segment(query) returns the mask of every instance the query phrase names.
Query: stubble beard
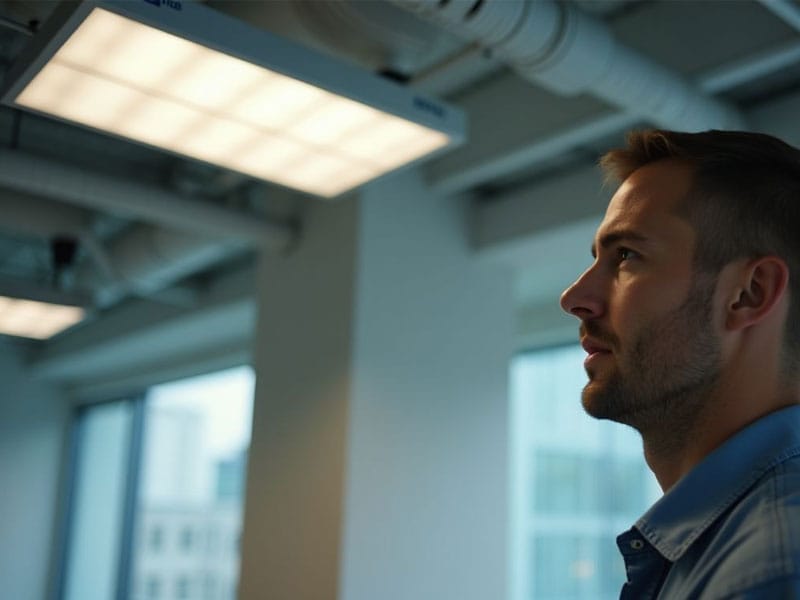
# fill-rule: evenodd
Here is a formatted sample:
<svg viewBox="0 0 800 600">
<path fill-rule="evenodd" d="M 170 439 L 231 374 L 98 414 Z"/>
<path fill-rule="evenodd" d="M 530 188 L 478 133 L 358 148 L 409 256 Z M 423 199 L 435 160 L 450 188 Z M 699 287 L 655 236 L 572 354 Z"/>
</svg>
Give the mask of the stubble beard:
<svg viewBox="0 0 800 600">
<path fill-rule="evenodd" d="M 582 394 L 582 403 L 587 413 L 596 418 L 613 420 L 634 427 L 646 437 L 656 434 L 668 434 L 668 438 L 676 442 L 692 433 L 709 396 L 719 378 L 720 366 L 720 347 L 711 322 L 714 284 L 704 277 L 696 276 L 686 301 L 676 309 L 652 322 L 639 333 L 628 350 L 612 355 L 617 364 L 610 374 L 591 377 Z M 603 340 L 603 333 L 592 331 L 592 323 L 586 323 L 586 332 Z"/>
</svg>

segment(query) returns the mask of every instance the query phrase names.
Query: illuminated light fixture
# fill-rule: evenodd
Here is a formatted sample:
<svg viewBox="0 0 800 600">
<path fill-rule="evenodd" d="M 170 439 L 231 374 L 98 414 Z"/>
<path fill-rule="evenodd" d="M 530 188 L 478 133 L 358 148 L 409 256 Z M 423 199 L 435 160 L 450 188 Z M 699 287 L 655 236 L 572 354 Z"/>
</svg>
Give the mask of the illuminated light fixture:
<svg viewBox="0 0 800 600">
<path fill-rule="evenodd" d="M 76 296 L 39 288 L 23 282 L 12 284 L 4 282 L 0 289 L 0 334 L 37 339 L 47 339 L 75 325 L 86 317 L 86 311 L 81 306 L 87 300 Z"/>
<path fill-rule="evenodd" d="M 103 0 L 64 4 L 56 10 L 9 73 L 0 96 L 4 103 L 52 116 L 323 197 L 333 197 L 409 163 L 463 141 L 466 121 L 462 112 L 395 83 L 284 40 L 194 2 L 171 0 Z"/>
</svg>

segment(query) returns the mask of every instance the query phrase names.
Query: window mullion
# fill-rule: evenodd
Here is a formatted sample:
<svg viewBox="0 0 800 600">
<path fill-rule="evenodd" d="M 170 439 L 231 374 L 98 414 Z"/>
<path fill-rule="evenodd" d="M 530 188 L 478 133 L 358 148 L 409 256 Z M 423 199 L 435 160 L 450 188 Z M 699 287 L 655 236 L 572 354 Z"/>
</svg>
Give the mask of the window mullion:
<svg viewBox="0 0 800 600">
<path fill-rule="evenodd" d="M 116 600 L 127 600 L 131 592 L 130 587 L 133 551 L 135 542 L 135 532 L 140 474 L 141 469 L 145 414 L 145 395 L 130 400 L 132 409 L 126 483 L 125 490 L 119 560 L 117 572 L 117 583 Z"/>
</svg>

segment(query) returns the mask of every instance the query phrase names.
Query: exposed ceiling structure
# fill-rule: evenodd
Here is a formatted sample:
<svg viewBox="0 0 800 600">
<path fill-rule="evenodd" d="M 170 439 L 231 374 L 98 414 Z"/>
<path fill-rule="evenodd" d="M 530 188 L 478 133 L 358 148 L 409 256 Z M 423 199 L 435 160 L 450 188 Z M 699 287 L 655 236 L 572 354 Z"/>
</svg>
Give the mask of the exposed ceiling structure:
<svg viewBox="0 0 800 600">
<path fill-rule="evenodd" d="M 742 128 L 777 133 L 793 144 L 800 144 L 800 6 L 795 0 L 705 0 L 678 2 L 663 0 L 575 0 L 562 2 L 509 0 L 293 0 L 208 1 L 210 7 L 444 99 L 466 111 L 470 123 L 468 143 L 422 166 L 431 187 L 472 198 L 476 253 L 487 260 L 502 260 L 518 269 L 517 292 L 521 332 L 537 328 L 556 313 L 556 293 L 586 261 L 589 238 L 608 193 L 597 189 L 596 157 L 632 127 L 653 125 L 677 129 Z M 27 113 L 0 106 L 0 284 L 18 282 L 61 287 L 90 296 L 94 310 L 85 323 L 48 341 L 29 344 L 31 368 L 41 376 L 68 385 L 92 379 L 97 389 L 128 372 L 133 359 L 141 370 L 157 369 L 174 342 L 191 337 L 195 351 L 185 357 L 200 369 L 219 363 L 221 350 L 238 357 L 253 327 L 253 258 L 257 251 L 283 252 L 297 241 L 307 206 L 319 200 L 238 174 Z M 53 1 L 0 0 L 0 73 L 6 72 L 36 28 L 54 9 Z M 64 238 L 78 242 L 74 264 L 54 271 L 51 243 Z M 554 245 L 558 246 L 565 268 L 550 269 Z"/>
</svg>

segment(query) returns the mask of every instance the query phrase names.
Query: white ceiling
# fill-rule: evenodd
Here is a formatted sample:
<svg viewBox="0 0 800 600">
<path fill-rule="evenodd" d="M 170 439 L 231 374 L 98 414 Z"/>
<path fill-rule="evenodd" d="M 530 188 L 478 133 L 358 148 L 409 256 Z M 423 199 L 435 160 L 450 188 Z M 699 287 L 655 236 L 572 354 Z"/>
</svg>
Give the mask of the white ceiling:
<svg viewBox="0 0 800 600">
<path fill-rule="evenodd" d="M 212 0 L 207 5 L 438 96 L 466 110 L 470 124 L 469 143 L 422 167 L 431 186 L 473 197 L 476 249 L 488 259 L 510 262 L 518 271 L 517 297 L 523 329 L 539 326 L 530 315 L 547 313 L 561 287 L 585 262 L 589 240 L 577 244 L 600 216 L 609 191 L 599 190 L 594 164 L 599 154 L 620 142 L 624 131 L 633 125 L 652 125 L 647 117 L 638 116 L 589 90 L 572 96 L 557 94 L 511 67 L 460 28 L 446 28 L 389 0 L 263 1 Z M 218 169 L 5 107 L 0 108 L 0 161 L 15 156 L 30 173 L 0 171 L 0 214 L 10 215 L 14 206 L 64 206 L 64 219 L 78 219 L 81 238 L 78 267 L 65 284 L 85 288 L 100 304 L 90 324 L 32 351 L 40 372 L 68 379 L 68 357 L 105 348 L 110 336 L 124 339 L 124 331 L 113 329 L 121 314 L 198 313 L 215 305 L 208 294 L 220 294 L 213 283 L 231 271 L 247 272 L 253 259 L 252 233 L 241 221 L 256 223 L 280 248 L 302 225 L 303 210 L 313 199 Z M 697 94 L 742 115 L 747 127 L 780 134 L 800 145 L 800 6 L 792 0 L 767 3 L 754 0 L 581 0 L 572 3 L 607 29 L 621 47 L 657 64 Z M 48 248 L 54 225 L 44 217 L 29 223 L 21 213 L 14 219 L 0 217 L 0 281 L 17 278 L 47 283 L 52 279 Z M 8 26 L 9 20 L 22 25 L 45 19 L 55 4 L 37 0 L 0 0 L 0 72 L 6 70 L 30 37 Z M 180 216 L 195 207 L 206 215 L 206 223 L 225 219 L 227 235 L 188 240 L 198 232 Z M 102 182 L 109 198 L 82 199 L 65 191 L 83 176 Z M 166 244 L 177 265 L 169 273 L 153 274 L 148 256 L 154 244 Z M 158 193 L 171 215 L 128 206 L 119 199 Z M 550 269 L 547 248 L 560 242 L 560 269 Z M 37 186 L 32 173 L 43 174 L 66 185 Z M 153 328 L 159 320 L 138 315 Z M 251 292 L 238 283 L 240 298 Z"/>
</svg>

